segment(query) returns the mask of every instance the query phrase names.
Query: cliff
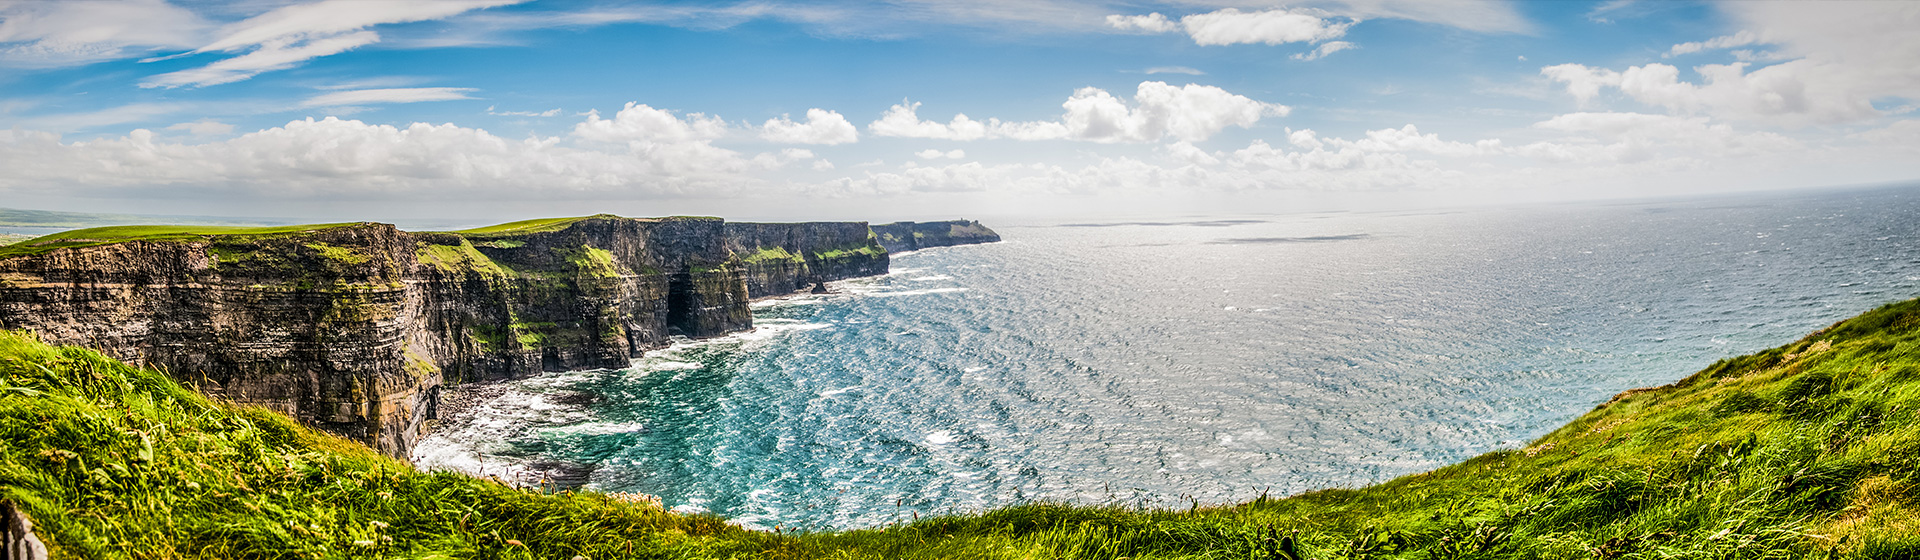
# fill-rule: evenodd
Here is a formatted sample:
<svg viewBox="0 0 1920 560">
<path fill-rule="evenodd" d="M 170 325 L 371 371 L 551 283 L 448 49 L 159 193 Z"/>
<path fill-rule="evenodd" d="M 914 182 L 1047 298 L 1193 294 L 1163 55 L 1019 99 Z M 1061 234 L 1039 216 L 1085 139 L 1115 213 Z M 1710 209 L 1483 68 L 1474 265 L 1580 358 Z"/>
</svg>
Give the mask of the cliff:
<svg viewBox="0 0 1920 560">
<path fill-rule="evenodd" d="M 707 337 L 753 328 L 748 299 L 787 294 L 821 282 L 886 273 L 889 256 L 864 223 L 743 224 L 708 218 L 637 219 L 602 215 L 578 218 L 535 220 L 456 232 L 405 232 L 385 223 L 356 223 L 268 228 L 140 226 L 77 230 L 0 248 L 0 329 L 29 329 L 49 343 L 90 346 L 134 363 L 157 367 L 217 398 L 269 408 L 400 457 L 410 452 L 423 422 L 435 416 L 440 384 L 515 378 L 543 371 L 624 367 L 641 352 L 666 345 L 672 336 Z"/>
<path fill-rule="evenodd" d="M 900 222 L 871 226 L 881 245 L 889 252 L 896 253 L 935 247 L 998 242 L 1001 236 L 977 221 L 956 220 L 936 222 Z"/>
</svg>

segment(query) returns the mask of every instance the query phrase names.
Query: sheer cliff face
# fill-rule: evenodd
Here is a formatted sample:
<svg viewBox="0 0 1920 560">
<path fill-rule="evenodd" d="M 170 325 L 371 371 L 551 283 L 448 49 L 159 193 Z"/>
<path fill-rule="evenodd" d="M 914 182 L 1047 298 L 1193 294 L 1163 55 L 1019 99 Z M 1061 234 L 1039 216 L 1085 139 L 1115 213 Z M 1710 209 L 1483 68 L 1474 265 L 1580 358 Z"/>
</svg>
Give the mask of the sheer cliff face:
<svg viewBox="0 0 1920 560">
<path fill-rule="evenodd" d="M 816 282 L 885 273 L 887 254 L 862 223 L 730 224 L 711 218 L 628 219 L 608 216 L 580 219 L 534 230 L 511 230 L 495 233 L 410 233 L 371 223 L 271 235 L 224 235 L 63 248 L 0 259 L 0 328 L 33 330 L 48 342 L 89 346 L 163 369 L 217 397 L 275 409 L 402 457 L 409 453 L 423 421 L 432 417 L 440 384 L 510 378 L 544 371 L 625 366 L 640 352 L 666 344 L 670 336 L 706 337 L 752 328 L 748 298 L 787 294 Z"/>
<path fill-rule="evenodd" d="M 871 230 L 888 252 L 897 253 L 935 247 L 998 242 L 1001 236 L 977 221 L 955 220 L 936 222 L 899 222 L 872 226 Z"/>
<path fill-rule="evenodd" d="M 812 222 L 791 224 L 749 223 L 727 223 L 726 228 L 727 247 L 742 258 L 748 294 L 755 298 L 788 294 L 826 281 L 883 274 L 888 270 L 889 258 L 886 249 L 879 245 L 865 223 L 851 222 Z"/>
</svg>

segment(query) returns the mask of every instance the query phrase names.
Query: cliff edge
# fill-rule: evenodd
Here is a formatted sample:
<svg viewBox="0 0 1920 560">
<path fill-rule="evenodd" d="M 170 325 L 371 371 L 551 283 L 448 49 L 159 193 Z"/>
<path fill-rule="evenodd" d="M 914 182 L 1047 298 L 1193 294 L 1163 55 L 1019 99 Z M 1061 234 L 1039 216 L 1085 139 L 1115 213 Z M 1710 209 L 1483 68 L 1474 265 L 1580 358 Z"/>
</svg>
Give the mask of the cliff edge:
<svg viewBox="0 0 1920 560">
<path fill-rule="evenodd" d="M 954 220 L 935 222 L 898 222 L 871 227 L 879 242 L 889 252 L 897 253 L 935 247 L 997 242 L 1001 240 L 998 234 L 977 221 Z"/>
<path fill-rule="evenodd" d="M 642 219 L 600 215 L 526 221 L 453 232 L 410 232 L 373 222 L 278 227 L 130 226 L 76 230 L 0 247 L 0 329 L 28 329 L 49 343 L 92 347 L 126 361 L 157 368 L 220 399 L 269 408 L 400 457 L 408 455 L 426 420 L 436 417 L 440 385 L 506 379 L 548 371 L 623 367 L 646 350 L 662 347 L 674 336 L 707 337 L 751 329 L 750 299 L 788 294 L 829 281 L 886 273 L 889 252 L 864 222 L 755 224 L 700 217 Z"/>
</svg>

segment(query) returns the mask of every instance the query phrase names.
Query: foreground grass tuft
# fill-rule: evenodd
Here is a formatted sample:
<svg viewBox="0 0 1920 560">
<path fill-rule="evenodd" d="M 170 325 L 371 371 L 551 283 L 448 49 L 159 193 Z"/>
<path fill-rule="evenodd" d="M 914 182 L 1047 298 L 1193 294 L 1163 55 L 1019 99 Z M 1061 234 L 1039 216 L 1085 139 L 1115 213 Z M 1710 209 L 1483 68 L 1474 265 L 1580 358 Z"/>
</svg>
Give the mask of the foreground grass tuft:
<svg viewBox="0 0 1920 560">
<path fill-rule="evenodd" d="M 1524 449 L 1493 452 L 1455 465 L 1361 489 L 1338 489 L 1232 505 L 1151 511 L 1034 503 L 974 514 L 927 518 L 907 525 L 835 533 L 788 535 L 744 531 L 713 517 L 675 515 L 642 500 L 586 492 L 546 494 L 459 475 L 421 473 L 350 442 L 312 432 L 270 412 L 212 403 L 153 372 L 132 368 L 83 349 L 46 347 L 23 333 L 0 333 L 0 498 L 23 505 L 61 556 L 72 558 L 1027 558 L 1441 559 L 1445 558 L 1622 559 L 1920 558 L 1920 427 L 1920 299 L 1882 307 L 1783 347 L 1720 362 L 1670 386 L 1626 392 Z"/>
<path fill-rule="evenodd" d="M 155 372 L 130 367 L 85 349 L 47 347 L 22 332 L 0 332 L 0 498 L 20 505 L 37 522 L 40 536 L 63 558 L 546 558 L 652 556 L 723 557 L 746 551 L 776 551 L 787 538 L 745 531 L 716 518 L 673 515 L 654 506 L 594 493 L 538 493 L 460 475 L 420 472 L 353 442 L 309 430 L 273 412 L 211 402 Z"/>
</svg>

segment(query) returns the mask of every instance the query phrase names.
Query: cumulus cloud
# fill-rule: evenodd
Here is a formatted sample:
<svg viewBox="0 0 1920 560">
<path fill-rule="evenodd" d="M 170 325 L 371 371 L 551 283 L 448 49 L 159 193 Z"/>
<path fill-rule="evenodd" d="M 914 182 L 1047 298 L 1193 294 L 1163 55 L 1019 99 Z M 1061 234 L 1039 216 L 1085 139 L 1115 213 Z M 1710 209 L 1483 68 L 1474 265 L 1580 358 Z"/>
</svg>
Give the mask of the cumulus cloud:
<svg viewBox="0 0 1920 560">
<path fill-rule="evenodd" d="M 1002 138 L 1025 140 L 1067 139 L 1107 143 L 1157 141 L 1168 136 L 1186 142 L 1202 141 L 1230 126 L 1250 127 L 1266 116 L 1285 116 L 1291 109 L 1283 105 L 1261 102 L 1214 87 L 1192 84 L 1176 87 L 1156 80 L 1140 83 L 1132 105 L 1104 90 L 1091 87 L 1078 89 L 1062 106 L 1066 111 L 1058 121 L 1008 122 L 998 120 L 976 121 L 961 113 L 946 123 L 922 120 L 917 116 L 918 102 L 893 105 L 880 119 L 868 124 L 869 131 L 881 136 L 959 140 Z"/>
<path fill-rule="evenodd" d="M 1182 17 L 1182 26 L 1198 45 L 1223 45 L 1261 43 L 1271 45 L 1300 42 L 1316 43 L 1344 36 L 1348 28 L 1359 20 L 1333 21 L 1317 10 L 1295 9 L 1276 9 L 1244 13 L 1231 7 L 1219 11 Z"/>
<path fill-rule="evenodd" d="M 331 107 L 373 104 L 402 103 L 473 99 L 465 93 L 475 91 L 471 88 L 434 87 L 426 88 L 390 88 L 336 91 L 311 97 L 302 103 L 302 107 Z"/>
<path fill-rule="evenodd" d="M 174 130 L 183 131 L 193 135 L 202 136 L 223 135 L 231 133 L 234 128 L 233 125 L 210 119 L 202 119 L 196 121 L 179 123 L 169 126 L 166 130 Z"/>
<path fill-rule="evenodd" d="M 612 143 L 645 142 L 707 142 L 725 136 L 729 127 L 723 119 L 701 113 L 690 114 L 684 119 L 676 116 L 670 111 L 652 108 L 648 105 L 630 102 L 611 119 L 602 119 L 596 111 L 590 111 L 586 120 L 576 125 L 573 131 L 574 136 L 590 141 Z"/>
<path fill-rule="evenodd" d="M 975 140 L 989 137 L 989 126 L 998 127 L 1001 123 L 996 118 L 986 122 L 975 121 L 964 114 L 957 114 L 947 123 L 924 121 L 917 116 L 917 110 L 921 104 L 916 102 L 905 102 L 891 106 L 879 119 L 868 124 L 868 130 L 879 136 L 952 140 Z"/>
<path fill-rule="evenodd" d="M 245 80 L 264 72 L 290 68 L 311 59 L 336 54 L 378 42 L 379 34 L 365 29 L 377 25 L 442 19 L 470 11 L 522 2 L 527 0 L 424 0 L 412 2 L 369 2 L 353 0 L 324 0 L 317 2 L 285 6 L 223 27 L 215 39 L 188 54 L 248 51 L 241 55 L 217 61 L 206 66 L 157 75 L 143 82 L 140 86 L 150 88 L 201 87 Z"/>
<path fill-rule="evenodd" d="M 1327 137 L 1310 130 L 1288 130 L 1283 144 L 1254 139 L 1242 148 L 1210 152 L 1180 140 L 1162 145 L 1163 161 L 1108 157 L 1080 167 L 1055 164 L 989 164 L 975 162 L 912 166 L 892 172 L 871 172 L 809 185 L 814 192 L 842 196 L 900 195 L 925 192 L 1094 193 L 1292 190 L 1381 191 L 1426 190 L 1535 189 L 1570 184 L 1607 184 L 1631 177 L 1639 184 L 1704 176 L 1723 177 L 1730 173 L 1759 173 L 1809 152 L 1809 146 L 1777 134 L 1745 132 L 1699 117 L 1622 113 L 1574 113 L 1539 122 L 1533 128 L 1553 139 L 1513 146 L 1498 139 L 1452 140 L 1411 125 L 1370 130 L 1355 138 Z M 1920 142 L 1920 126 L 1877 130 L 1871 138 Z M 928 150 L 918 155 L 935 156 L 939 150 Z"/>
<path fill-rule="evenodd" d="M 965 157 L 965 152 L 959 149 L 943 152 L 936 149 L 926 149 L 914 154 L 923 159 L 939 159 L 943 158 L 952 159 L 960 159 Z"/>
<path fill-rule="evenodd" d="M 99 196 L 161 192 L 256 198 L 400 198 L 463 195 L 509 198 L 594 197 L 656 197 L 725 195 L 761 183 L 751 172 L 813 159 L 812 152 L 795 148 L 751 157 L 710 145 L 712 120 L 696 115 L 683 119 L 636 104 L 610 120 L 592 117 L 575 130 L 576 143 L 560 137 L 532 137 L 515 142 L 475 128 L 418 123 L 399 127 L 332 118 L 301 120 L 222 141 L 199 143 L 169 142 L 142 128 L 120 137 L 66 143 L 51 133 L 15 131 L 0 136 L 0 166 L 10 171 L 0 178 L 0 192 L 54 187 Z M 624 141 L 618 145 L 590 141 L 585 138 Z"/>
<path fill-rule="evenodd" d="M 834 145 L 857 142 L 858 138 L 857 128 L 838 112 L 815 108 L 808 110 L 806 123 L 797 123 L 784 116 L 767 120 L 761 127 L 761 138 L 774 142 Z"/>
<path fill-rule="evenodd" d="M 1360 22 L 1354 18 L 1336 22 L 1327 12 L 1311 9 L 1275 9 L 1245 12 L 1231 7 L 1212 12 L 1188 15 L 1175 21 L 1157 12 L 1144 15 L 1108 15 L 1105 20 L 1109 27 L 1123 31 L 1154 33 L 1184 32 L 1198 45 L 1317 43 L 1342 37 L 1351 26 Z M 1309 60 L 1351 47 L 1349 42 L 1341 46 L 1316 50 Z"/>
<path fill-rule="evenodd" d="M 1568 92 L 1583 103 L 1594 98 L 1603 87 L 1615 88 L 1633 100 L 1677 114 L 1700 115 L 1794 127 L 1862 122 L 1885 115 L 1873 102 L 1890 98 L 1920 100 L 1920 35 L 1910 31 L 1920 27 L 1920 4 L 1905 2 L 1731 2 L 1717 5 L 1739 24 L 1738 32 L 1700 42 L 1676 45 L 1666 54 L 1678 55 L 1760 44 L 1774 45 L 1775 51 L 1735 54 L 1736 60 L 1786 61 L 1757 67 L 1746 61 L 1692 67 L 1698 81 L 1683 79 L 1680 68 L 1656 63 L 1619 70 L 1565 64 L 1543 68 L 1541 74 L 1567 85 Z"/>
<path fill-rule="evenodd" d="M 1180 29 L 1179 24 L 1157 12 L 1144 15 L 1109 15 L 1104 19 L 1110 27 L 1124 31 L 1137 31 L 1151 33 L 1168 33 Z"/>
</svg>

